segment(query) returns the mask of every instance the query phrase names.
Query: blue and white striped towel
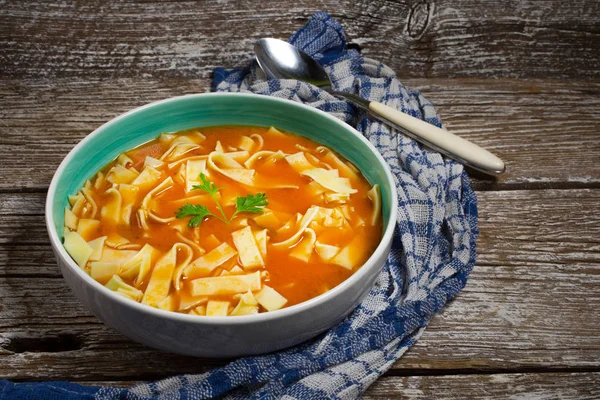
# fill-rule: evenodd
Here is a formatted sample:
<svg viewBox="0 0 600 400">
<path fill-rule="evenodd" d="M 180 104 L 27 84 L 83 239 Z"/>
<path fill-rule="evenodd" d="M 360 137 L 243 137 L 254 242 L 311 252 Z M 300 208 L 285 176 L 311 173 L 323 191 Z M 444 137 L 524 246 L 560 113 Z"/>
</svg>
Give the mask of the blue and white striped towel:
<svg viewBox="0 0 600 400">
<path fill-rule="evenodd" d="M 219 396 L 229 399 L 304 399 L 357 398 L 380 376 L 388 370 L 418 338 L 432 316 L 463 288 L 475 261 L 475 242 L 477 234 L 477 211 L 476 198 L 462 166 L 422 147 L 411 139 L 391 131 L 389 127 L 368 118 L 354 106 L 308 84 L 291 80 L 267 80 L 252 61 L 246 68 L 235 70 L 215 69 L 214 88 L 218 91 L 244 91 L 290 99 L 308 104 L 338 117 L 362 132 L 383 155 L 397 180 L 400 207 L 392 252 L 375 286 L 360 306 L 340 324 L 313 340 L 289 349 L 267 355 L 243 358 L 204 374 L 180 376 L 127 389 L 87 387 L 66 383 L 22 383 L 0 382 L 0 396 L 20 395 L 24 398 L 43 398 L 162 399 L 201 399 Z M 290 42 L 314 57 L 327 69 L 336 90 L 353 92 L 367 99 L 379 101 L 438 126 L 441 122 L 432 105 L 416 91 L 404 87 L 389 68 L 378 62 L 361 57 L 357 50 L 346 50 L 346 39 L 341 25 L 326 13 L 319 12 L 301 29 L 291 37 Z"/>
</svg>

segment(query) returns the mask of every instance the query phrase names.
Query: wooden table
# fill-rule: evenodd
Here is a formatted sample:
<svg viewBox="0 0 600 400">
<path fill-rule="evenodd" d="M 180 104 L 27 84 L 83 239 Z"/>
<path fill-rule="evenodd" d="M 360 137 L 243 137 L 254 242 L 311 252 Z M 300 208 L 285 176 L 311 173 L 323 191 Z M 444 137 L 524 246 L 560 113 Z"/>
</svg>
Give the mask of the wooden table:
<svg viewBox="0 0 600 400">
<path fill-rule="evenodd" d="M 103 325 L 76 300 L 62 278 L 50 250 L 43 217 L 43 204 L 47 187 L 59 162 L 80 139 L 107 120 L 138 105 L 176 95 L 209 91 L 214 66 L 240 66 L 251 56 L 253 41 L 264 36 L 286 38 L 318 9 L 329 11 L 342 22 L 351 41 L 361 47 L 364 55 L 382 61 L 397 71 L 402 82 L 423 92 L 438 107 L 447 128 L 497 153 L 508 163 L 508 172 L 496 181 L 472 174 L 479 199 L 480 231 L 477 265 L 465 290 L 434 319 L 416 346 L 367 391 L 366 398 L 506 398 L 512 395 L 539 398 L 599 398 L 600 394 L 600 2 L 591 1 L 404 0 L 287 0 L 275 2 L 213 0 L 200 2 L 104 2 L 0 2 L 0 377 L 18 381 L 59 380 L 125 386 L 144 380 L 155 380 L 175 374 L 203 372 L 221 363 L 168 354 L 138 345 Z"/>
</svg>

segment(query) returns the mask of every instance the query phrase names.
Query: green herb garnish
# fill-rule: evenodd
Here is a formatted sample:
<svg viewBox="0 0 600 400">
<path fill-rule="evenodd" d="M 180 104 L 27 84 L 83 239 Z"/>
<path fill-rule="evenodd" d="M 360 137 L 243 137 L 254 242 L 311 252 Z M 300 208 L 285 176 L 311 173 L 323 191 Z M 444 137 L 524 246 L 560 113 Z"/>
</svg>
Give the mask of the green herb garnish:
<svg viewBox="0 0 600 400">
<path fill-rule="evenodd" d="M 236 197 L 236 210 L 230 219 L 232 219 L 239 213 L 245 212 L 256 213 L 260 213 L 263 211 L 263 207 L 267 206 L 268 202 L 265 193 L 258 193 L 254 195 L 249 194 L 245 197 Z"/>
<path fill-rule="evenodd" d="M 193 185 L 192 188 L 195 189 L 199 189 L 209 193 L 212 198 L 215 202 L 220 212 L 223 217 L 223 221 L 228 220 L 217 198 L 216 197 L 216 193 L 221 189 L 208 180 L 208 178 L 201 172 L 199 176 L 202 183 L 201 185 Z"/>
<path fill-rule="evenodd" d="M 183 218 L 189 216 L 193 216 L 188 223 L 188 226 L 193 227 L 199 226 L 203 220 L 207 216 L 214 216 L 208 209 L 205 205 L 194 205 L 187 203 L 179 209 L 176 213 L 176 218 Z"/>
<path fill-rule="evenodd" d="M 265 193 L 250 194 L 244 197 L 236 197 L 236 210 L 229 219 L 227 217 L 215 194 L 221 189 L 215 185 L 201 172 L 199 176 L 202 183 L 199 185 L 194 185 L 192 189 L 197 189 L 202 190 L 208 193 L 214 201 L 223 218 L 213 214 L 205 205 L 193 205 L 188 203 L 181 207 L 176 213 L 176 218 L 192 217 L 188 223 L 189 227 L 196 227 L 201 224 L 205 217 L 212 216 L 228 224 L 232 221 L 237 214 L 245 212 L 256 213 L 262 212 L 264 207 L 268 205 L 268 201 Z"/>
</svg>

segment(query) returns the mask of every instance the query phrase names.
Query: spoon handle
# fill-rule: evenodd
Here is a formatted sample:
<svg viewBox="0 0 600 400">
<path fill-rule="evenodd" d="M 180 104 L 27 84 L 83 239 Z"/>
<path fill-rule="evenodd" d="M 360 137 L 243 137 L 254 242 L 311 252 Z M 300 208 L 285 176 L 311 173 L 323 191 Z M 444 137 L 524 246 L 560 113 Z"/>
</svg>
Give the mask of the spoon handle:
<svg viewBox="0 0 600 400">
<path fill-rule="evenodd" d="M 381 103 L 373 101 L 369 102 L 356 96 L 348 96 L 348 93 L 334 92 L 335 95 L 342 95 L 367 110 L 374 116 L 394 127 L 404 134 L 449 157 L 465 165 L 488 174 L 497 175 L 505 172 L 505 165 L 502 160 L 490 152 L 461 137 L 397 110 Z"/>
<path fill-rule="evenodd" d="M 473 168 L 489 174 L 502 174 L 505 170 L 505 165 L 502 160 L 490 152 L 478 146 L 471 142 L 438 127 L 399 111 L 393 108 L 378 102 L 369 102 L 369 111 L 395 126 L 401 128 L 401 131 L 410 137 L 453 159 Z"/>
</svg>

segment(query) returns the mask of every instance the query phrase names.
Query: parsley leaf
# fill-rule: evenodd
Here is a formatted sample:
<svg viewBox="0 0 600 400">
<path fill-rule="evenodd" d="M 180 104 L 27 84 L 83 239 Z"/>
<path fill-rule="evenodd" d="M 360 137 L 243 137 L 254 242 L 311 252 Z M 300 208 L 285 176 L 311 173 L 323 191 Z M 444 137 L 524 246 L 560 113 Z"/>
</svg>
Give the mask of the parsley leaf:
<svg viewBox="0 0 600 400">
<path fill-rule="evenodd" d="M 228 220 L 220 204 L 220 203 L 216 197 L 216 193 L 221 189 L 208 180 L 204 173 L 200 173 L 199 177 L 202 183 L 201 185 L 193 185 L 192 188 L 195 189 L 199 189 L 205 191 L 210 194 L 221 214 L 223 218 L 221 219 L 225 222 L 229 222 L 226 220 Z"/>
<path fill-rule="evenodd" d="M 188 223 L 188 226 L 192 227 L 196 227 L 200 225 L 206 216 L 214 216 L 208 209 L 205 205 L 194 205 L 187 203 L 180 208 L 176 213 L 176 218 L 183 218 L 189 216 L 193 216 Z"/>
<path fill-rule="evenodd" d="M 239 213 L 243 212 L 258 213 L 262 212 L 264 207 L 268 205 L 268 201 L 265 193 L 258 193 L 254 195 L 249 193 L 246 197 L 236 197 L 236 211 L 232 216 L 230 220 L 234 217 Z"/>
<path fill-rule="evenodd" d="M 193 189 L 199 189 L 211 194 L 211 196 L 215 195 L 221 188 L 220 188 L 215 185 L 210 181 L 208 179 L 204 173 L 200 173 L 199 177 L 200 177 L 202 184 L 198 185 L 193 185 Z"/>
</svg>

